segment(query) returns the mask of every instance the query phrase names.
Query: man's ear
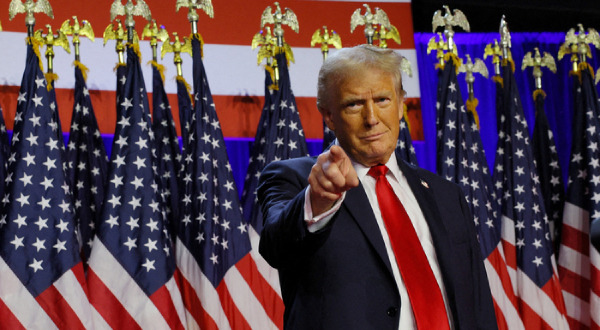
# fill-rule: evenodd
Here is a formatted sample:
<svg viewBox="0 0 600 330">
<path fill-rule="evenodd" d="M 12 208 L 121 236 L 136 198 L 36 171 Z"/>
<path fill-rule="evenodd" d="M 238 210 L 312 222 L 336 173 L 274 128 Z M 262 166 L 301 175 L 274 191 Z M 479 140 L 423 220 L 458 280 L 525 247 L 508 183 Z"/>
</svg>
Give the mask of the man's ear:
<svg viewBox="0 0 600 330">
<path fill-rule="evenodd" d="M 330 130 L 335 132 L 335 126 L 333 122 L 333 116 L 332 111 L 324 108 L 318 108 L 322 116 L 325 123 Z"/>
</svg>

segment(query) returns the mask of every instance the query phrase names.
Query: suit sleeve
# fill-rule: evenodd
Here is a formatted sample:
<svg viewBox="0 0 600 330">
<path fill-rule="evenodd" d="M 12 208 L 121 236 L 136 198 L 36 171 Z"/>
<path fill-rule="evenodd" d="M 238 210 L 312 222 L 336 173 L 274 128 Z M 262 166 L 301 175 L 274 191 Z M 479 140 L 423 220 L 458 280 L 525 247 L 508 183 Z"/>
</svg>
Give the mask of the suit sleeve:
<svg viewBox="0 0 600 330">
<path fill-rule="evenodd" d="M 282 268 L 289 264 L 293 264 L 313 250 L 315 245 L 327 232 L 326 228 L 314 233 L 309 233 L 304 217 L 305 190 L 308 185 L 307 177 L 314 162 L 309 158 L 270 163 L 262 172 L 257 193 L 263 216 L 264 227 L 260 237 L 259 251 L 268 263 L 275 268 Z"/>
</svg>

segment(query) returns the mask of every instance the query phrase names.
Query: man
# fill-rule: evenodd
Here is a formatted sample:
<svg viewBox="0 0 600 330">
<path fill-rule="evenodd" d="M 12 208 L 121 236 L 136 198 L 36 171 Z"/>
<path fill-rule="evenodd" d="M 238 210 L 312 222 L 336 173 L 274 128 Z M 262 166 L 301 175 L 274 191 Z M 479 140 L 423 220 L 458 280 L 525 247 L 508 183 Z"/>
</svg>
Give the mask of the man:
<svg viewBox="0 0 600 330">
<path fill-rule="evenodd" d="M 393 51 L 363 45 L 352 48 L 340 50 L 326 60 L 319 73 L 317 105 L 328 127 L 335 132 L 338 141 L 315 159 L 307 157 L 272 163 L 262 171 L 258 193 L 264 216 L 264 226 L 260 242 L 260 252 L 271 265 L 278 269 L 285 307 L 284 320 L 287 329 L 459 329 L 497 328 L 492 301 L 472 218 L 460 188 L 427 171 L 410 166 L 394 155 L 402 113 L 404 92 L 401 87 L 400 56 Z"/>
</svg>

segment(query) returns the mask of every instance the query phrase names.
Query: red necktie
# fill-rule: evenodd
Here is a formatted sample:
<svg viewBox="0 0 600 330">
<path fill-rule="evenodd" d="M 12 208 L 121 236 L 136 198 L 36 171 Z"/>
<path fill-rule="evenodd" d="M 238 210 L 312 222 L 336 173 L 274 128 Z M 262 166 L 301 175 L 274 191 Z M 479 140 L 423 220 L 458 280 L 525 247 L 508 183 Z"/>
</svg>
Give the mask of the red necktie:
<svg viewBox="0 0 600 330">
<path fill-rule="evenodd" d="M 389 169 L 384 165 L 376 165 L 369 170 L 368 174 L 376 179 L 376 193 L 382 217 L 386 227 L 400 272 L 409 296 L 418 329 L 449 329 L 448 318 L 440 289 L 435 278 L 411 221 L 403 206 L 385 176 Z"/>
</svg>

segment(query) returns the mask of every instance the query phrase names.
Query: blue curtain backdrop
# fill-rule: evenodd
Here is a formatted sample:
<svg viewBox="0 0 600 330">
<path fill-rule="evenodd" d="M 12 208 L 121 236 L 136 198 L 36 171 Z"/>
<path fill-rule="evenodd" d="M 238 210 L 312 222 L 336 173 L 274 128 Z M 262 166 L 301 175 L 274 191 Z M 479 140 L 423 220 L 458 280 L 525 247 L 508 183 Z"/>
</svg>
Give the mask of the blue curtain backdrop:
<svg viewBox="0 0 600 330">
<path fill-rule="evenodd" d="M 571 69 L 570 54 L 558 62 L 557 56 L 559 47 L 564 41 L 565 33 L 512 33 L 512 53 L 515 60 L 515 75 L 524 109 L 529 125 L 530 135 L 533 131 L 534 115 L 534 101 L 532 95 L 534 88 L 531 67 L 522 72 L 521 65 L 524 54 L 538 47 L 542 53 L 547 52 L 554 56 L 557 64 L 557 73 L 553 74 L 548 69 L 543 69 L 542 85 L 547 95 L 545 104 L 547 117 L 554 134 L 564 179 L 566 183 L 571 142 L 573 97 L 571 78 L 569 74 Z M 434 67 L 436 61 L 434 53 L 427 55 L 427 43 L 435 35 L 431 33 L 416 33 L 414 37 L 419 71 L 424 141 L 413 141 L 420 167 L 436 172 L 436 134 L 435 130 L 436 114 L 437 73 Z M 493 173 L 497 133 L 495 102 L 496 87 L 492 79 L 493 69 L 490 57 L 486 61 L 491 78 L 486 79 L 477 74 L 474 86 L 475 97 L 479 100 L 478 111 L 480 122 L 482 140 L 490 169 Z M 253 138 L 225 138 L 226 146 L 239 193 L 241 194 L 253 142 Z M 456 33 L 455 40 L 460 58 L 466 58 L 465 54 L 469 54 L 473 60 L 477 58 L 483 59 L 484 47 L 499 37 L 498 33 Z M 322 149 L 322 139 L 308 139 L 307 144 L 310 155 L 318 155 Z M 467 100 L 467 89 L 463 74 L 459 74 L 459 81 L 463 99 Z M 594 57 L 588 61 L 594 68 L 598 68 L 598 50 L 592 50 Z M 112 146 L 112 135 L 103 135 L 108 155 Z M 68 132 L 64 139 L 68 142 Z"/>
</svg>

